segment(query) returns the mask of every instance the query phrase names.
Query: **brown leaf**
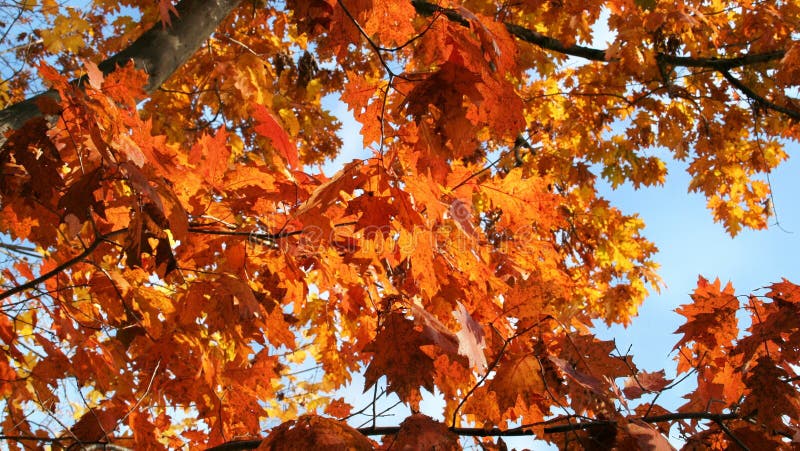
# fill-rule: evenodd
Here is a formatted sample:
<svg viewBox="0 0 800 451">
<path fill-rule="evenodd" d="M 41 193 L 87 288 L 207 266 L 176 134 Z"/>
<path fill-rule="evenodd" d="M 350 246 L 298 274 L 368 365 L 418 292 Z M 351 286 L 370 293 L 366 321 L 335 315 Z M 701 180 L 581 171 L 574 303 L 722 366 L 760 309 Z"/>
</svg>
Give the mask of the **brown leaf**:
<svg viewBox="0 0 800 451">
<path fill-rule="evenodd" d="M 645 451 L 670 451 L 675 449 L 661 433 L 650 425 L 639 420 L 634 420 L 625 423 L 621 430 L 630 435 L 638 445 L 638 449 Z"/>
<path fill-rule="evenodd" d="M 387 319 L 375 339 L 364 348 L 365 352 L 373 353 L 373 358 L 364 374 L 365 380 L 365 391 L 376 383 L 380 377 L 386 376 L 388 384 L 388 391 L 397 393 L 400 399 L 413 404 L 419 400 L 419 388 L 422 387 L 433 392 L 434 359 L 422 349 L 433 344 L 432 337 L 437 334 L 433 332 L 424 333 L 415 326 L 413 321 L 407 319 L 399 313 L 392 313 Z M 452 343 L 453 353 L 458 348 Z"/>
<path fill-rule="evenodd" d="M 530 355 L 524 355 L 502 361 L 496 368 L 496 373 L 488 387 L 497 394 L 497 403 L 502 411 L 515 406 L 519 396 L 527 404 L 532 404 L 535 400 L 544 398 L 546 395 L 545 391 L 546 387 L 541 376 L 541 367 L 537 358 Z"/>
<path fill-rule="evenodd" d="M 643 371 L 634 376 L 626 378 L 623 392 L 628 399 L 636 399 L 640 397 L 645 393 L 652 392 L 659 392 L 672 382 L 672 380 L 665 379 L 665 370 L 650 373 Z"/>
<path fill-rule="evenodd" d="M 575 382 L 596 394 L 600 395 L 604 394 L 604 390 L 602 382 L 593 376 L 580 372 L 572 365 L 567 361 L 554 356 L 548 356 L 547 358 L 558 368 Z"/>
<path fill-rule="evenodd" d="M 475 369 L 482 374 L 488 366 L 484 352 L 486 345 L 483 330 L 479 323 L 474 320 L 463 304 L 458 303 L 458 307 L 454 314 L 461 328 L 456 334 L 459 344 L 458 352 L 469 359 L 470 367 Z"/>
<path fill-rule="evenodd" d="M 262 441 L 257 450 L 264 451 L 304 451 L 309 450 L 334 451 L 338 450 L 369 451 L 374 449 L 373 443 L 363 435 L 353 428 L 342 422 L 314 415 L 303 415 L 296 420 L 288 421 L 273 429 L 267 438 Z"/>
<path fill-rule="evenodd" d="M 458 436 L 450 431 L 446 425 L 420 413 L 415 413 L 404 420 L 400 426 L 400 430 L 394 438 L 389 438 L 385 440 L 384 449 L 408 450 L 426 450 L 459 451 L 462 449 L 460 445 Z"/>
</svg>

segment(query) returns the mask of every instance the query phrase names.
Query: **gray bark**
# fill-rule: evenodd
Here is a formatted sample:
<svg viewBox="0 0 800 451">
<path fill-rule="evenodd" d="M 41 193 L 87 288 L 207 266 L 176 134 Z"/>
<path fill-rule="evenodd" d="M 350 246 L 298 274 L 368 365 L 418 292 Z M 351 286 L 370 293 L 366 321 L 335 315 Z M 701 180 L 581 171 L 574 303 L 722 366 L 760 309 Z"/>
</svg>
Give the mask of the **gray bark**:
<svg viewBox="0 0 800 451">
<path fill-rule="evenodd" d="M 164 27 L 160 21 L 143 34 L 129 46 L 117 54 L 98 64 L 99 68 L 107 75 L 118 67 L 133 61 L 136 68 L 144 70 L 149 76 L 145 90 L 149 93 L 158 88 L 170 75 L 193 55 L 241 0 L 183 0 L 175 6 L 179 17 L 173 17 L 170 26 Z M 41 99 L 47 97 L 58 99 L 58 93 L 52 90 L 8 107 L 0 112 L 0 147 L 5 143 L 7 131 L 19 129 L 29 120 L 43 115 L 36 103 Z M 51 122 L 56 118 L 48 118 Z"/>
</svg>

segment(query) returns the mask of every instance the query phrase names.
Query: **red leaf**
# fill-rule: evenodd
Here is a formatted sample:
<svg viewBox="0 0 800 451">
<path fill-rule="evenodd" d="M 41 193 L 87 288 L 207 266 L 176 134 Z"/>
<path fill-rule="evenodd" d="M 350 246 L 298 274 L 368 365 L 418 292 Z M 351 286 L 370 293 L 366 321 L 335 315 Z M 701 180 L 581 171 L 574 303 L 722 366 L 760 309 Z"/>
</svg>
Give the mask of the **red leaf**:
<svg viewBox="0 0 800 451">
<path fill-rule="evenodd" d="M 159 16 L 162 23 L 164 27 L 171 26 L 171 18 L 170 13 L 174 14 L 178 18 L 179 14 L 172 2 L 172 0 L 160 0 L 158 5 L 159 9 Z"/>
<path fill-rule="evenodd" d="M 34 279 L 35 277 L 27 261 L 20 260 L 13 265 L 16 270 L 24 277 L 29 280 Z"/>
<path fill-rule="evenodd" d="M 262 105 L 256 105 L 253 112 L 253 116 L 257 122 L 255 129 L 257 133 L 271 140 L 274 147 L 288 163 L 292 169 L 296 169 L 299 165 L 299 159 L 296 146 L 292 143 L 288 135 L 274 116 Z"/>
</svg>

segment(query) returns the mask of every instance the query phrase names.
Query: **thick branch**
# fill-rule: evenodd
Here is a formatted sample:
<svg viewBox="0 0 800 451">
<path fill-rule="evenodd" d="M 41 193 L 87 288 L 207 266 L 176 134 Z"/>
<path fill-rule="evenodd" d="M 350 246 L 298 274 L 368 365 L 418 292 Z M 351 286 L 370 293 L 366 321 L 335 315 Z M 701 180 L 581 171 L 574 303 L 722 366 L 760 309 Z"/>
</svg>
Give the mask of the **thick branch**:
<svg viewBox="0 0 800 451">
<path fill-rule="evenodd" d="M 145 70 L 149 76 L 148 83 L 145 88 L 147 92 L 152 92 L 157 88 L 190 57 L 199 49 L 202 44 L 214 31 L 222 21 L 242 0 L 183 0 L 176 6 L 179 16 L 173 18 L 171 26 L 164 27 L 160 21 L 154 25 L 129 46 L 117 54 L 99 64 L 99 68 L 107 74 L 115 70 L 118 65 L 125 65 L 132 60 L 138 69 Z M 0 136 L 11 130 L 19 129 L 29 120 L 42 114 L 37 105 L 39 100 L 46 97 L 58 99 L 58 94 L 52 90 L 13 105 L 0 112 Z M 0 137 L 0 145 L 4 144 L 5 138 Z"/>
<path fill-rule="evenodd" d="M 606 62 L 606 51 L 604 50 L 577 45 L 567 46 L 558 40 L 528 29 L 518 25 L 506 22 L 504 24 L 509 33 L 521 40 L 538 46 L 545 49 L 568 55 L 595 61 Z"/>
<path fill-rule="evenodd" d="M 670 55 L 663 53 L 657 53 L 658 62 L 676 67 L 699 68 L 706 68 L 713 69 L 719 72 L 737 89 L 751 99 L 770 109 L 785 114 L 793 119 L 800 120 L 800 111 L 779 105 L 765 99 L 731 76 L 728 71 L 731 69 L 780 60 L 786 55 L 785 49 L 776 51 L 725 58 L 710 57 L 702 58 Z M 578 57 L 593 61 L 608 62 L 606 55 L 606 50 L 577 45 L 568 46 L 556 39 L 510 22 L 503 22 L 510 34 L 521 40 L 535 45 L 541 48 L 566 55 Z M 436 13 L 442 14 L 451 21 L 466 27 L 470 26 L 469 21 L 456 10 L 439 6 L 423 0 L 411 0 L 412 4 L 420 15 L 430 16 Z"/>
<path fill-rule="evenodd" d="M 742 418 L 736 414 L 715 414 L 703 412 L 687 412 L 635 418 L 647 423 L 655 423 L 689 419 L 703 419 L 717 422 Z M 490 429 L 474 428 L 449 428 L 453 433 L 463 436 L 476 436 L 480 437 L 499 436 L 520 436 L 533 435 L 532 426 L 528 425 L 516 428 L 505 429 L 494 428 Z M 568 424 L 545 427 L 543 431 L 547 434 L 561 433 L 588 429 L 610 425 L 616 423 L 613 421 L 596 420 L 579 423 Z M 365 435 L 391 435 L 399 433 L 400 427 L 377 427 L 375 428 L 359 428 L 359 432 Z"/>
<path fill-rule="evenodd" d="M 211 448 L 206 449 L 206 451 L 232 451 L 249 450 L 258 448 L 262 441 L 263 440 L 257 439 L 252 440 L 240 440 L 228 442 L 222 444 Z"/>
<path fill-rule="evenodd" d="M 711 420 L 717 423 L 742 418 L 739 414 L 715 414 L 704 412 L 688 412 L 684 413 L 676 413 L 654 416 L 639 417 L 638 420 L 648 423 L 655 423 L 689 419 Z M 533 435 L 531 425 L 504 430 L 496 428 L 489 429 L 475 428 L 448 428 L 454 433 L 461 436 L 487 437 L 494 436 L 526 436 Z M 549 434 L 569 432 L 577 430 L 582 430 L 614 424 L 614 421 L 603 421 L 599 420 L 580 423 L 545 427 L 544 433 Z M 238 440 L 224 443 L 207 449 L 206 451 L 233 451 L 255 449 L 261 444 L 262 439 L 252 439 L 250 440 Z M 393 435 L 399 433 L 400 426 L 393 426 L 389 427 L 371 427 L 357 429 L 362 435 L 372 436 Z M 35 437 L 9 437 L 5 439 L 28 440 L 37 440 L 43 442 L 53 442 L 61 439 L 52 439 Z"/>
<path fill-rule="evenodd" d="M 729 69 L 780 60 L 784 57 L 786 52 L 783 49 L 778 51 L 754 54 L 747 54 L 736 57 L 726 58 L 697 58 L 659 54 L 659 59 L 668 64 L 674 66 L 698 68 L 709 68 L 719 70 L 729 70 Z"/>
<path fill-rule="evenodd" d="M 793 110 L 777 104 L 768 100 L 754 91 L 736 78 L 726 69 L 720 71 L 726 80 L 732 85 L 738 89 L 749 98 L 762 106 L 782 113 L 796 120 L 800 121 L 800 112 L 796 110 Z"/>
<path fill-rule="evenodd" d="M 659 54 L 660 60 L 673 66 L 704 68 L 710 68 L 721 70 L 780 60 L 785 54 L 784 50 L 727 58 L 718 58 L 714 57 L 702 58 L 675 56 L 664 54 Z M 538 46 L 544 49 L 589 60 L 606 62 L 606 50 L 577 45 L 568 46 L 556 39 L 509 22 L 503 22 L 510 34 L 521 40 Z M 421 0 L 411 0 L 412 4 L 420 15 L 429 16 L 439 12 L 450 20 L 469 28 L 469 21 L 455 10 L 447 8 Z"/>
</svg>

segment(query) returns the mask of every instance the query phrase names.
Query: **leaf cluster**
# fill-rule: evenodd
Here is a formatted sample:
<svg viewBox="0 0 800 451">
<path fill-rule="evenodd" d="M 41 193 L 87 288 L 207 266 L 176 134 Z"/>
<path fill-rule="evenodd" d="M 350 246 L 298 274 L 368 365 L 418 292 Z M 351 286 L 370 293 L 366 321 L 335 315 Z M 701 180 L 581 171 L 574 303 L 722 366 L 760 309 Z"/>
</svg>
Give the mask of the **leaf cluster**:
<svg viewBox="0 0 800 451">
<path fill-rule="evenodd" d="M 598 193 L 596 179 L 641 187 L 664 183 L 669 159 L 689 162 L 690 190 L 706 194 L 710 211 L 732 236 L 744 228 L 766 228 L 770 215 L 769 172 L 787 158 L 784 142 L 798 139 L 796 24 L 800 3 L 786 2 L 560 2 L 301 0 L 274 2 L 131 1 L 94 3 L 84 11 L 46 1 L 3 6 L 19 18 L 0 25 L 8 55 L 0 116 L 0 228 L 9 257 L 0 268 L 0 423 L 10 448 L 107 446 L 142 449 L 213 446 L 219 449 L 340 447 L 459 449 L 458 436 L 471 436 L 487 449 L 503 449 L 500 435 L 531 435 L 566 448 L 667 449 L 670 433 L 681 433 L 689 447 L 788 448 L 800 428 L 797 380 L 800 288 L 788 281 L 772 285 L 766 295 L 741 299 L 728 287 L 701 279 L 690 303 L 679 307 L 678 372 L 698 377 L 683 406 L 671 412 L 655 401 L 675 384 L 661 371 L 639 371 L 631 357 L 590 333 L 594 323 L 630 323 L 650 290 L 660 289 L 654 244 L 645 238 L 641 218 L 623 213 Z M 392 398 L 415 412 L 397 427 L 377 427 L 381 402 Z M 345 136 L 329 101 L 335 95 L 360 123 L 361 144 Z M 441 395 L 443 422 L 418 413 L 424 390 Z M 338 394 L 363 374 L 365 407 L 355 407 Z M 350 159 L 355 148 L 363 155 L 326 174 L 318 164 L 336 156 Z M 604 20 L 611 33 L 607 49 L 587 47 Z M 38 38 L 21 47 L 5 39 L 24 25 Z M 369 420 L 358 429 L 345 424 L 365 415 Z M 737 325 L 743 309 L 750 315 L 744 330 Z M 379 444 L 367 435 L 385 435 Z"/>
</svg>

